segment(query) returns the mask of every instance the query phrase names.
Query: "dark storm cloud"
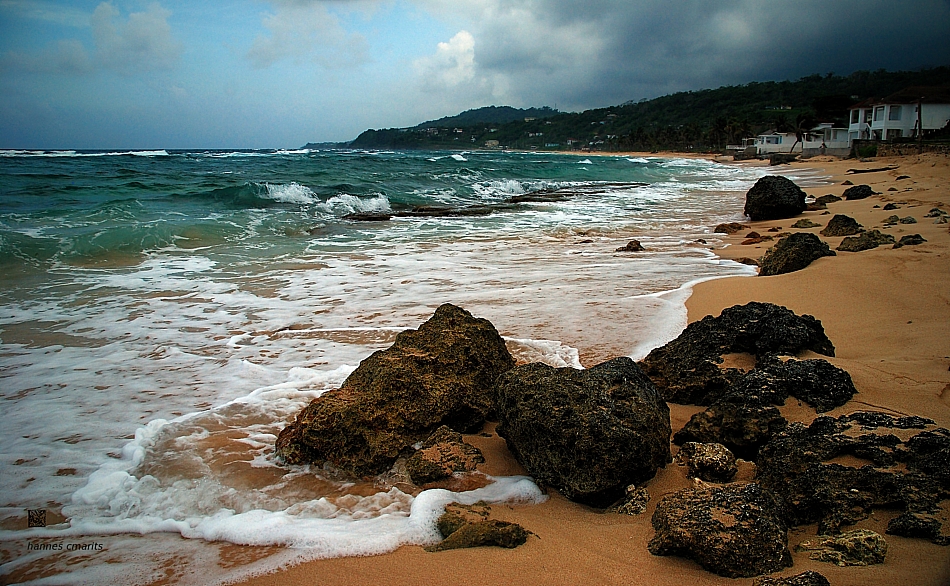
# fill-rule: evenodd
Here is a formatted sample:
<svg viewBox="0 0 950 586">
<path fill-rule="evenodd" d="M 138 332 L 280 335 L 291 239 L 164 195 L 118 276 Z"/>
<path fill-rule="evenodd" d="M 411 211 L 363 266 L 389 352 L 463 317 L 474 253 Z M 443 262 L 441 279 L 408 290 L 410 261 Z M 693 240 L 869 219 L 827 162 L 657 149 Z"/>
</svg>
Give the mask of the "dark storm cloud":
<svg viewBox="0 0 950 586">
<path fill-rule="evenodd" d="M 500 74 L 512 78 L 512 90 L 528 103 L 550 103 L 558 100 L 569 107 L 589 107 L 673 92 L 766 80 L 793 79 L 815 73 L 848 73 L 861 69 L 911 69 L 950 63 L 950 48 L 946 31 L 950 29 L 950 2 L 943 0 L 896 1 L 892 0 L 785 1 L 775 0 L 689 1 L 661 0 L 578 2 L 559 0 L 543 2 L 499 2 L 486 11 L 477 35 L 476 58 L 482 75 Z"/>
</svg>

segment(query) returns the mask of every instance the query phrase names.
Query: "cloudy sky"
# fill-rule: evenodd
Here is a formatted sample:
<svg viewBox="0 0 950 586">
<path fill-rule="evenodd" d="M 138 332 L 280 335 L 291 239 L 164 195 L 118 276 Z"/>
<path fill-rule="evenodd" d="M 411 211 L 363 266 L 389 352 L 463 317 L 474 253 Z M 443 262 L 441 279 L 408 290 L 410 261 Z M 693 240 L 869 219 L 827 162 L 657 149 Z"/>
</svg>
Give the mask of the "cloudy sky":
<svg viewBox="0 0 950 586">
<path fill-rule="evenodd" d="M 574 111 L 689 90 L 759 81 L 793 79 L 814 73 L 846 74 L 861 69 L 899 70 L 950 64 L 950 0 L 234 0 L 229 2 L 194 0 L 0 0 L 0 148 L 287 148 L 313 141 L 348 141 L 367 128 L 406 126 L 486 105 L 547 106 Z"/>
</svg>

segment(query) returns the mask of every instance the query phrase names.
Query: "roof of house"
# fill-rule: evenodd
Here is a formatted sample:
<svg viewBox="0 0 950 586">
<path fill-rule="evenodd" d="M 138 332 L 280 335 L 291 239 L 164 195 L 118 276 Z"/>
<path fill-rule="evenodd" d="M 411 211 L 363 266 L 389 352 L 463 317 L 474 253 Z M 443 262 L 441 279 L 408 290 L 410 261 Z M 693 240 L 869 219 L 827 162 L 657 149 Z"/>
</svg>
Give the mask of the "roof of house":
<svg viewBox="0 0 950 586">
<path fill-rule="evenodd" d="M 884 98 L 869 98 L 853 105 L 849 108 L 851 110 L 885 104 L 914 104 L 918 103 L 937 104 L 950 104 L 950 85 L 942 86 L 913 86 L 905 88 Z"/>
</svg>

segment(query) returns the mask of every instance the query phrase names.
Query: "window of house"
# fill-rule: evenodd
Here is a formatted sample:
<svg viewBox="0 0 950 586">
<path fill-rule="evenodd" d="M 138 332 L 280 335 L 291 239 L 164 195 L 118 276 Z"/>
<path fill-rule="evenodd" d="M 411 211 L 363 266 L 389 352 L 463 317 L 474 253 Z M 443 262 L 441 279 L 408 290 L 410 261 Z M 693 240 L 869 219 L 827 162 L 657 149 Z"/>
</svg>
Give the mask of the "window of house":
<svg viewBox="0 0 950 586">
<path fill-rule="evenodd" d="M 879 106 L 874 109 L 874 122 L 881 121 L 884 119 L 884 110 L 885 110 L 884 106 Z"/>
<path fill-rule="evenodd" d="M 890 105 L 889 115 L 888 119 L 892 121 L 897 121 L 901 120 L 901 112 L 902 108 L 898 105 Z"/>
<path fill-rule="evenodd" d="M 886 140 L 892 140 L 896 139 L 901 138 L 902 134 L 902 129 L 887 129 Z"/>
<path fill-rule="evenodd" d="M 854 124 L 858 123 L 860 119 L 860 110 L 855 109 L 851 111 L 851 123 Z"/>
<path fill-rule="evenodd" d="M 872 109 L 868 109 L 864 111 L 865 116 L 864 117 L 864 121 L 865 123 L 869 123 L 871 122 L 872 114 Z"/>
</svg>

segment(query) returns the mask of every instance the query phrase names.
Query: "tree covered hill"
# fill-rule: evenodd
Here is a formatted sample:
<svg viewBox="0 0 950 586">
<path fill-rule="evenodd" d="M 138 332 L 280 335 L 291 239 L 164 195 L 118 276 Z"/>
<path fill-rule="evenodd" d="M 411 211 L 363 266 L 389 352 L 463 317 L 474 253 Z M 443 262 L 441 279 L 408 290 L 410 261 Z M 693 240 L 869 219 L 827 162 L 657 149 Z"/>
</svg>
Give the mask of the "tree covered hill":
<svg viewBox="0 0 950 586">
<path fill-rule="evenodd" d="M 950 86 L 950 67 L 943 67 L 909 72 L 859 71 L 846 76 L 816 74 L 793 81 L 752 82 L 744 85 L 678 93 L 654 99 L 573 113 L 563 113 L 547 108 L 522 110 L 506 107 L 482 108 L 412 127 L 365 131 L 349 145 L 354 148 L 421 149 L 468 149 L 495 146 L 517 149 L 572 150 L 587 148 L 598 150 L 655 150 L 704 151 L 717 150 L 768 129 L 793 130 L 797 121 L 809 119 L 845 126 L 849 106 L 866 98 L 886 96 L 909 86 Z"/>
</svg>

